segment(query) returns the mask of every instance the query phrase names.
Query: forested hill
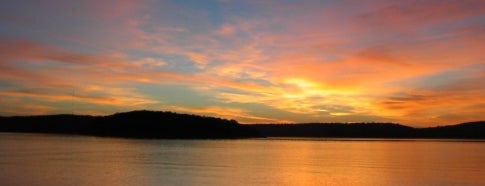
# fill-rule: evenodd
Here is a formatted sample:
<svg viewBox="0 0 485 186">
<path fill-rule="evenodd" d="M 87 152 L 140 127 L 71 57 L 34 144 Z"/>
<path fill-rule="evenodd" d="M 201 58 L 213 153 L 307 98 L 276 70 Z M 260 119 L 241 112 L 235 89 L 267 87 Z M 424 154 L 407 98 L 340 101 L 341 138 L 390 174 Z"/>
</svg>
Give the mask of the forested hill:
<svg viewBox="0 0 485 186">
<path fill-rule="evenodd" d="M 339 138 L 438 138 L 461 139 L 485 139 L 485 121 L 476 121 L 478 122 L 461 123 L 463 124 L 424 128 L 415 128 L 398 124 L 388 123 L 353 123 L 349 124 L 337 123 L 321 123 L 299 124 L 256 124 L 251 126 L 262 134 L 269 137 L 316 137 Z"/>
<path fill-rule="evenodd" d="M 456 138 L 485 139 L 485 121 L 478 121 L 474 122 L 469 122 L 456 125 L 453 125 L 434 127 L 418 129 L 419 136 L 427 138 Z"/>
<path fill-rule="evenodd" d="M 335 138 L 436 138 L 485 139 L 485 121 L 472 122 L 455 125 L 425 128 L 417 128 L 391 123 L 354 123 L 350 124 L 336 123 L 285 124 L 256 124 L 240 125 L 237 121 L 211 117 L 156 111 L 133 111 L 106 116 L 59 115 L 0 117 L 0 132 L 48 133 L 88 135 L 110 137 L 169 139 L 227 139 L 261 137 L 312 137 Z"/>
<path fill-rule="evenodd" d="M 119 113 L 108 116 L 91 116 L 69 115 L 20 116 L 6 117 L 0 117 L 0 131 L 9 132 L 44 133 L 72 134 L 113 137 L 140 138 L 169 139 L 224 139 L 237 138 L 260 137 L 258 132 L 246 125 L 239 124 L 234 120 L 229 120 L 217 118 L 185 114 L 180 114 L 172 112 L 150 111 L 131 111 L 133 112 Z"/>
<path fill-rule="evenodd" d="M 302 124 L 256 124 L 252 126 L 263 134 L 270 137 L 329 137 L 333 138 L 342 137 L 347 138 L 347 137 L 370 138 L 393 138 L 412 137 L 416 129 L 414 128 L 396 124 L 388 123 L 354 123 L 350 124 L 338 123 L 306 123 Z"/>
</svg>

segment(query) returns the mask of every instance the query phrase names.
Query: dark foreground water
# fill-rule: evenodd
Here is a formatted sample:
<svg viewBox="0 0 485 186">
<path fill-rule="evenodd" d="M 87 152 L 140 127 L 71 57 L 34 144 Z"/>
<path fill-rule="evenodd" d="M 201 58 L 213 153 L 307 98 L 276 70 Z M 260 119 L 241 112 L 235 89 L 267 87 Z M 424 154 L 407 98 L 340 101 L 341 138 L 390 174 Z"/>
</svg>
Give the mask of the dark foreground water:
<svg viewBox="0 0 485 186">
<path fill-rule="evenodd" d="M 366 140 L 268 139 L 226 140 L 137 140 L 75 136 L 0 133 L 0 185 L 485 185 L 485 142 L 429 140 Z"/>
</svg>

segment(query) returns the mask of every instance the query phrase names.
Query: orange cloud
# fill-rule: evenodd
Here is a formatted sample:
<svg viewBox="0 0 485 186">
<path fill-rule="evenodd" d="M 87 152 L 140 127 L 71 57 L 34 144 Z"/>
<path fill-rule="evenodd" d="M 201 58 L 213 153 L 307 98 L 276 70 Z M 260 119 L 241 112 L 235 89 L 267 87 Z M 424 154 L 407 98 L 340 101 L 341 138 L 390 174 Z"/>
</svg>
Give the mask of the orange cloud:
<svg viewBox="0 0 485 186">
<path fill-rule="evenodd" d="M 443 81 L 439 86 L 414 88 L 413 90 L 401 90 L 387 97 L 383 97 L 375 100 L 375 105 L 380 114 L 395 118 L 399 121 L 405 123 L 423 126 L 427 124 L 435 125 L 445 123 L 449 124 L 467 121 L 477 120 L 481 120 L 485 119 L 482 113 L 485 113 L 483 107 L 485 104 L 484 83 L 482 80 L 485 76 L 484 69 L 476 68 L 468 71 L 466 75 L 462 75 L 457 77 L 449 75 L 450 77 L 443 76 L 442 78 L 452 78 L 447 80 L 437 79 Z"/>
<path fill-rule="evenodd" d="M 187 107 L 173 106 L 168 108 L 172 110 L 180 112 L 185 112 L 197 114 L 202 115 L 206 115 L 219 117 L 227 119 L 235 119 L 242 123 L 289 123 L 293 121 L 269 118 L 257 116 L 255 116 L 242 109 L 213 106 L 201 107 L 193 108 Z"/>
<path fill-rule="evenodd" d="M 458 94 L 450 94 L 430 92 L 429 95 L 409 95 L 398 97 L 392 97 L 387 100 L 383 101 L 377 103 L 377 107 L 381 112 L 379 113 L 388 117 L 397 118 L 397 121 L 408 124 L 418 126 L 450 124 L 462 122 L 466 121 L 481 120 L 485 119 L 485 117 L 476 114 L 479 113 L 485 113 L 484 105 L 485 107 L 485 100 L 481 98 L 485 95 L 481 93 L 467 93 L 461 92 Z"/>
<path fill-rule="evenodd" d="M 37 115 L 50 114 L 56 110 L 57 108 L 50 106 L 42 105 L 38 104 L 34 104 L 22 101 L 17 98 L 8 97 L 4 97 L 0 99 L 0 105 L 2 105 L 2 109 L 0 110 L 0 114 L 5 115 Z"/>
<path fill-rule="evenodd" d="M 269 112 L 256 115 L 237 106 L 243 104 L 256 104 L 298 115 L 294 121 L 324 121 L 397 118 L 389 120 L 412 124 L 416 121 L 406 118 L 427 118 L 427 124 L 448 121 L 460 121 L 482 117 L 483 91 L 475 87 L 482 87 L 484 39 L 483 28 L 477 21 L 484 9 L 480 1 L 452 2 L 403 2 L 397 1 L 373 2 L 312 2 L 283 4 L 279 2 L 248 2 L 248 9 L 255 5 L 260 11 L 249 16 L 242 14 L 233 14 L 223 8 L 231 7 L 231 2 L 221 7 L 220 13 L 225 19 L 212 20 L 203 9 L 179 11 L 177 3 L 157 2 L 122 1 L 118 3 L 81 2 L 82 7 L 72 12 L 65 12 L 70 22 L 90 23 L 64 29 L 47 27 L 39 28 L 35 26 L 44 24 L 44 18 L 37 24 L 30 24 L 28 17 L 22 22 L 19 17 L 6 21 L 10 24 L 46 37 L 38 41 L 57 41 L 47 44 L 25 39 L 0 39 L 0 80 L 13 85 L 1 87 L 0 94 L 27 108 L 41 112 L 53 112 L 52 108 L 29 106 L 23 98 L 56 102 L 67 102 L 72 95 L 60 93 L 64 90 L 76 89 L 78 101 L 100 106 L 110 106 L 120 108 L 161 107 L 195 113 L 207 114 L 239 119 L 244 122 L 281 121 L 282 117 Z M 215 100 L 212 106 L 195 108 L 178 105 L 161 106 L 163 95 L 153 96 L 156 92 L 142 93 L 137 88 L 148 84 L 159 86 L 176 85 L 189 87 L 197 93 L 203 94 Z M 467 81 L 456 83 L 434 77 L 450 78 L 449 71 L 458 71 L 460 77 L 467 77 Z M 183 66 L 188 58 L 195 66 Z M 94 9 L 87 16 L 85 9 Z M 76 52 L 87 48 L 89 52 Z M 447 87 L 437 90 L 437 85 Z"/>
<path fill-rule="evenodd" d="M 73 102 L 90 103 L 104 105 L 110 105 L 126 107 L 136 107 L 140 105 L 145 105 L 157 103 L 158 102 L 145 98 L 140 95 L 133 94 L 133 91 L 120 89 L 122 90 L 113 89 L 106 91 L 106 87 L 102 91 L 110 96 L 89 96 L 84 94 L 89 94 L 89 91 L 83 91 L 83 90 L 75 92 L 73 89 L 72 92 L 64 93 L 56 93 L 44 91 L 16 90 L 18 91 L 0 91 L 0 95 L 7 97 L 20 98 L 31 98 L 39 100 L 54 102 L 63 102 L 61 101 Z"/>
<path fill-rule="evenodd" d="M 208 57 L 205 55 L 201 53 L 190 52 L 186 53 L 186 54 L 191 61 L 195 62 L 196 66 L 200 68 L 204 68 L 208 63 Z"/>
</svg>

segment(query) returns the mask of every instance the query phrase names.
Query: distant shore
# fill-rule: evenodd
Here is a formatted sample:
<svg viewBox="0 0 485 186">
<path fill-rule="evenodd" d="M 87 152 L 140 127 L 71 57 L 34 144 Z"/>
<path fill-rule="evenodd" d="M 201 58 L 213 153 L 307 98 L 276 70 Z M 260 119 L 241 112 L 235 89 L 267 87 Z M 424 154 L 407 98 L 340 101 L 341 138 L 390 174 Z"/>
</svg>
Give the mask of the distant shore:
<svg viewBox="0 0 485 186">
<path fill-rule="evenodd" d="M 27 116 L 18 116 L 0 117 L 0 132 L 45 133 L 87 135 L 109 137 L 160 139 L 232 139 L 266 137 L 298 137 L 321 138 L 378 138 L 401 139 L 407 138 L 450 139 L 485 139 L 485 121 L 470 122 L 454 125 L 424 128 L 417 128 L 391 123 L 354 123 L 350 124 L 338 123 L 316 123 L 294 124 L 240 124 L 236 121 L 212 117 L 157 111 L 130 111 L 132 112 L 119 113 L 107 116 L 59 115 Z"/>
</svg>

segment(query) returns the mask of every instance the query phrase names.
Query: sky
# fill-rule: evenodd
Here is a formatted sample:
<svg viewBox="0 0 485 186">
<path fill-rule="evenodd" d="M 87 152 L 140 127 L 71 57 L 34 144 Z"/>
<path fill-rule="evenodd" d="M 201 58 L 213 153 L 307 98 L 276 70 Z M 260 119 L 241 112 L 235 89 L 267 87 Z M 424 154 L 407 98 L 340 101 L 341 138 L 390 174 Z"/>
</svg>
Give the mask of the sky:
<svg viewBox="0 0 485 186">
<path fill-rule="evenodd" d="M 480 120 L 485 120 L 485 0 L 428 0 L 424 1 L 380 0 L 274 0 L 189 0 L 185 1 L 153 0 L 2 0 L 0 8 L 0 115 L 76 114 L 103 115 L 134 110 L 163 110 L 235 119 L 242 123 L 359 122 L 394 122 L 419 127 L 433 126 Z"/>
</svg>

